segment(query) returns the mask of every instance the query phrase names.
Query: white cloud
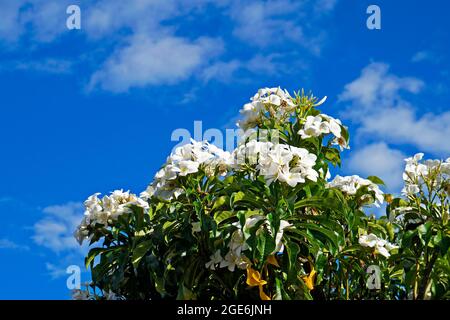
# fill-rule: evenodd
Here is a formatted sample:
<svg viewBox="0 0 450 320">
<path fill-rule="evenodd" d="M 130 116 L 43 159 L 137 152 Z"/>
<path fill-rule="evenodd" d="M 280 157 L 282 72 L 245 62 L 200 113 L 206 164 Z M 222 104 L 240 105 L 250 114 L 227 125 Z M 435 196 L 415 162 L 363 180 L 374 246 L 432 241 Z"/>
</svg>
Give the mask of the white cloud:
<svg viewBox="0 0 450 320">
<path fill-rule="evenodd" d="M 374 104 L 381 102 L 383 107 L 388 106 L 395 103 L 395 101 L 401 99 L 400 94 L 401 90 L 413 93 L 418 93 L 424 85 L 423 81 L 412 77 L 405 77 L 401 78 L 389 73 L 389 65 L 382 63 L 372 63 L 363 69 L 360 76 L 349 84 L 345 85 L 344 91 L 340 96 L 340 101 L 352 101 L 360 107 L 359 109 L 363 108 L 362 112 L 375 110 L 380 108 Z"/>
<path fill-rule="evenodd" d="M 61 278 L 67 276 L 66 269 L 64 266 L 56 265 L 52 263 L 48 262 L 45 265 L 49 275 L 53 279 Z"/>
<path fill-rule="evenodd" d="M 243 67 L 243 63 L 238 60 L 232 60 L 227 62 L 220 61 L 209 66 L 202 72 L 202 77 L 204 81 L 216 80 L 224 82 L 229 82 L 233 78 L 233 74 L 238 70 Z"/>
<path fill-rule="evenodd" d="M 81 221 L 84 215 L 84 208 L 82 203 L 76 202 L 70 202 L 60 205 L 54 205 L 46 207 L 42 210 L 44 217 L 33 225 L 33 229 L 34 233 L 32 237 L 33 241 L 38 245 L 48 249 L 57 254 L 47 256 L 48 260 L 45 265 L 49 276 L 53 279 L 59 278 L 67 276 L 66 272 L 66 268 L 71 265 L 78 265 L 82 271 L 86 270 L 83 262 L 89 248 L 87 244 L 80 246 L 73 236 L 74 231 Z"/>
<path fill-rule="evenodd" d="M 201 76 L 204 81 L 209 81 L 214 80 L 229 83 L 227 82 L 234 81 L 236 71 L 246 71 L 247 73 L 256 74 L 273 75 L 277 73 L 281 73 L 285 69 L 283 64 L 275 60 L 281 56 L 278 54 L 265 55 L 257 54 L 248 60 L 239 60 L 235 59 L 227 62 L 219 61 L 210 65 L 202 72 Z"/>
<path fill-rule="evenodd" d="M 304 48 L 314 54 L 319 54 L 324 44 L 324 32 L 318 32 L 318 27 L 312 27 L 321 19 L 324 14 L 332 11 L 338 0 L 302 1 L 279 0 L 277 1 L 232 1 L 231 10 L 231 16 L 235 23 L 233 34 L 250 45 L 261 48 L 278 47 L 286 43 L 294 43 Z"/>
<path fill-rule="evenodd" d="M 0 39 L 10 44 L 14 44 L 24 35 L 29 32 L 30 38 L 39 42 L 48 42 L 52 41 L 62 33 L 67 30 L 65 24 L 67 6 L 72 3 L 70 0 L 17 0 L 13 1 L 0 1 L 0 8 L 1 15 L 0 24 Z"/>
<path fill-rule="evenodd" d="M 442 57 L 441 57 L 434 52 L 427 50 L 421 50 L 423 51 L 419 51 L 414 54 L 411 59 L 411 62 L 415 63 L 424 62 L 439 63 L 442 59 Z"/>
<path fill-rule="evenodd" d="M 0 4 L 1 19 L 0 20 L 0 39 L 3 39 L 5 41 L 16 41 L 23 32 L 24 31 L 24 27 L 21 22 L 20 11 L 19 11 L 25 1 L 1 1 Z"/>
<path fill-rule="evenodd" d="M 263 47 L 285 40 L 299 42 L 304 39 L 302 28 L 294 23 L 294 21 L 285 19 L 285 15 L 297 10 L 301 2 L 294 3 L 290 1 L 284 0 L 282 1 L 240 2 L 236 4 L 232 10 L 232 16 L 236 22 L 236 26 L 234 30 L 234 35 L 247 42 L 252 45 Z"/>
<path fill-rule="evenodd" d="M 326 13 L 334 9 L 338 2 L 338 0 L 318 0 L 316 3 L 315 9 L 323 13 Z"/>
<path fill-rule="evenodd" d="M 190 77 L 202 66 L 208 63 L 209 59 L 220 52 L 222 48 L 221 42 L 210 38 L 201 38 L 191 42 L 183 38 L 175 37 L 167 37 L 156 40 L 151 39 L 143 35 L 134 36 L 129 45 L 116 51 L 106 62 L 100 70 L 93 74 L 90 84 L 90 88 L 98 86 L 104 89 L 116 92 L 124 92 L 133 87 L 144 87 L 150 85 L 172 84 Z"/>
<path fill-rule="evenodd" d="M 67 74 L 72 72 L 73 63 L 67 60 L 55 59 L 47 58 L 49 59 L 39 60 L 15 61 L 8 65 L 2 66 L 6 69 L 29 70 L 48 73 L 57 74 Z"/>
<path fill-rule="evenodd" d="M 2 238 L 4 239 L 0 239 L 0 249 L 5 249 L 20 250 L 24 250 L 28 251 L 29 249 L 29 247 L 25 245 L 18 244 L 8 239 Z"/>
<path fill-rule="evenodd" d="M 424 82 L 419 79 L 411 77 L 399 77 L 389 72 L 389 65 L 381 63 L 372 63 L 363 69 L 359 77 L 347 85 L 339 98 L 341 102 L 346 102 L 350 103 L 343 114 L 360 126 L 356 133 L 372 139 L 381 139 L 390 143 L 400 143 L 414 146 L 420 150 L 446 156 L 450 151 L 450 140 L 442 137 L 450 137 L 450 112 L 436 114 L 429 112 L 419 114 L 414 106 L 404 98 L 403 93 L 418 94 L 424 86 Z"/>
<path fill-rule="evenodd" d="M 404 167 L 404 162 L 405 156 L 401 151 L 390 148 L 385 142 L 379 142 L 364 146 L 360 148 L 356 148 L 352 150 L 350 158 L 345 165 L 346 171 L 352 174 L 357 174 L 365 177 L 373 175 L 380 177 L 386 184 L 386 186 L 390 192 L 398 192 L 401 188 L 403 184 L 402 178 L 402 174 Z"/>
<path fill-rule="evenodd" d="M 80 222 L 83 216 L 83 204 L 76 202 L 70 202 L 65 204 L 49 206 L 43 209 L 44 217 L 34 224 L 34 232 L 33 239 L 36 244 L 47 248 L 57 253 L 74 251 L 83 253 L 85 248 L 79 246 L 79 245 L 73 236 L 74 231 Z"/>
<path fill-rule="evenodd" d="M 126 92 L 131 88 L 141 88 L 149 86 L 173 84 L 189 79 L 194 74 L 207 81 L 216 77 L 222 81 L 230 81 L 237 70 L 243 70 L 251 74 L 265 73 L 273 75 L 276 65 L 278 74 L 286 69 L 279 68 L 283 57 L 290 54 L 280 47 L 286 43 L 293 43 L 316 55 L 324 44 L 324 33 L 318 33 L 315 24 L 325 12 L 330 12 L 335 6 L 337 0 L 322 0 L 318 1 L 306 0 L 297 1 L 289 0 L 250 1 L 228 0 L 213 1 L 209 0 L 194 0 L 190 1 L 178 0 L 131 0 L 127 1 L 115 0 L 98 0 L 81 6 L 81 30 L 74 31 L 95 50 L 86 53 L 84 61 L 91 62 L 97 69 L 92 71 L 88 81 L 88 89 L 98 88 L 114 92 Z M 1 1 L 0 8 L 2 15 L 0 22 L 0 41 L 13 42 L 20 50 L 21 39 L 33 50 L 38 50 L 41 45 L 75 33 L 66 29 L 65 22 L 67 16 L 66 7 L 73 3 L 69 0 L 19 0 L 15 2 Z M 212 9 L 223 18 L 231 20 L 230 28 L 235 37 L 245 41 L 244 46 L 268 49 L 277 55 L 269 55 L 265 52 L 257 52 L 253 58 L 238 60 L 232 56 L 228 61 L 221 61 L 217 58 L 224 48 L 220 38 L 204 37 L 200 29 L 195 29 L 196 36 L 189 30 L 181 30 L 185 22 L 189 23 L 198 15 L 208 14 Z M 46 72 L 61 73 L 65 70 L 64 66 L 50 65 L 44 61 L 20 65 L 23 69 Z M 43 60 L 56 61 L 55 57 L 48 57 Z M 102 48 L 94 48 L 97 44 Z"/>
</svg>

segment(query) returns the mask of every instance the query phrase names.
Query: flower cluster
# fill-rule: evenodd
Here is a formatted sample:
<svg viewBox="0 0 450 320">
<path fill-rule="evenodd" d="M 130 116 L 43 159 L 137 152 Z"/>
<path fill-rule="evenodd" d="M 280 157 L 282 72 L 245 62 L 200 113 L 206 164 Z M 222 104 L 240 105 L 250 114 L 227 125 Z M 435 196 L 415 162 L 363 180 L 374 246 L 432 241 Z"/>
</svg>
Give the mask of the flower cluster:
<svg viewBox="0 0 450 320">
<path fill-rule="evenodd" d="M 279 88 L 265 88 L 261 89 L 251 98 L 251 102 L 244 105 L 240 112 L 243 118 L 243 119 L 238 122 L 239 127 L 245 130 L 257 126 L 261 121 L 264 116 L 270 117 L 278 119 L 288 116 L 294 111 L 295 107 L 294 100 L 287 91 Z"/>
<path fill-rule="evenodd" d="M 404 173 L 403 174 L 405 185 L 402 191 L 403 195 L 413 195 L 418 193 L 421 191 L 431 192 L 430 188 L 441 188 L 445 189 L 447 187 L 450 177 L 450 157 L 446 161 L 434 160 L 430 160 L 421 161 L 424 155 L 423 153 L 418 153 L 412 157 L 405 159 L 406 164 Z M 450 194 L 450 193 L 447 189 L 447 193 Z M 427 182 L 429 186 L 426 186 Z"/>
<path fill-rule="evenodd" d="M 247 269 L 252 265 L 250 260 L 242 253 L 249 249 L 245 235 L 249 236 L 250 230 L 256 226 L 258 226 L 256 233 L 261 232 L 264 227 L 272 237 L 273 235 L 270 224 L 266 217 L 261 215 L 255 215 L 247 218 L 243 227 L 241 228 L 238 222 L 232 224 L 237 228 L 231 235 L 230 241 L 228 245 L 228 251 L 224 257 L 221 256 L 221 251 L 217 250 L 214 254 L 210 256 L 210 260 L 204 265 L 211 270 L 215 270 L 218 265 L 221 269 L 227 267 L 229 271 L 233 272 L 236 267 L 243 270 Z M 275 237 L 275 248 L 271 254 L 282 253 L 284 250 L 284 246 L 282 241 L 284 230 L 293 226 L 288 222 L 282 219 Z"/>
<path fill-rule="evenodd" d="M 243 270 L 247 269 L 251 264 L 250 260 L 242 253 L 249 248 L 245 240 L 242 230 L 239 228 L 233 232 L 231 236 L 230 242 L 228 246 L 229 251 L 227 253 L 224 258 L 222 258 L 220 250 L 217 250 L 210 258 L 211 260 L 205 264 L 206 268 L 213 270 L 215 270 L 217 264 L 221 268 L 228 268 L 229 271 L 234 272 L 236 267 Z"/>
<path fill-rule="evenodd" d="M 150 198 L 153 196 L 166 200 L 170 200 L 179 196 L 183 191 L 176 181 L 178 177 L 196 173 L 202 169 L 207 176 L 211 176 L 215 174 L 224 175 L 228 170 L 231 163 L 231 154 L 205 141 L 199 142 L 192 140 L 190 144 L 186 144 L 175 149 L 173 153 L 168 158 L 164 166 L 156 174 L 153 182 L 140 196 L 144 198 Z"/>
<path fill-rule="evenodd" d="M 239 124 L 243 132 L 235 149 L 227 152 L 205 141 L 194 141 L 175 148 L 145 191 L 138 196 L 120 190 L 101 198 L 97 193 L 87 199 L 85 216 L 75 235 L 80 244 L 87 238 L 92 243 L 103 240 L 102 247 L 92 248 L 85 262 L 90 263 L 95 283 L 89 287 L 101 289 L 98 297 L 84 290 L 74 291 L 74 299 L 100 299 L 117 298 L 111 289 L 128 299 L 176 298 L 181 299 L 237 299 L 258 298 L 264 299 L 311 299 L 318 297 L 329 299 L 404 298 L 411 291 L 418 291 L 414 297 L 424 297 L 427 289 L 436 287 L 437 296 L 445 296 L 450 284 L 436 283 L 425 272 L 436 272 L 426 264 L 448 262 L 448 232 L 450 158 L 445 161 L 432 160 L 422 161 L 423 153 L 407 159 L 404 176 L 406 200 L 383 194 L 379 186 L 384 183 L 374 175 L 365 179 L 356 175 L 330 177 L 330 166 L 341 165 L 341 151 L 349 145 L 348 129 L 337 119 L 321 113 L 316 107 L 323 102 L 299 92 L 292 97 L 287 91 L 279 88 L 263 88 L 241 110 L 244 119 Z M 389 276 L 385 288 L 369 294 L 360 287 L 367 277 L 364 267 L 377 263 Z M 381 206 L 386 197 L 388 219 L 365 216 L 363 205 Z M 402 265 L 401 260 L 415 260 L 417 271 L 420 282 L 411 283 L 408 275 L 410 263 Z M 415 247 L 413 258 L 407 250 L 398 250 L 397 244 Z M 346 290 L 326 290 L 326 288 L 344 288 Z"/>
<path fill-rule="evenodd" d="M 99 199 L 100 192 L 92 195 L 84 202 L 85 210 L 84 217 L 81 223 L 76 230 L 74 235 L 76 239 L 81 245 L 83 241 L 89 237 L 89 226 L 95 227 L 97 225 L 107 226 L 113 224 L 116 219 L 122 214 L 131 212 L 130 205 L 135 205 L 147 210 L 149 206 L 147 202 L 128 191 L 124 192 L 123 190 L 117 190 L 112 192 L 109 196 L 105 195 L 103 198 Z"/>
<path fill-rule="evenodd" d="M 329 187 L 336 188 L 340 190 L 345 194 L 350 195 L 355 195 L 359 189 L 363 187 L 367 187 L 368 191 L 374 192 L 374 205 L 378 207 L 383 203 L 384 199 L 384 194 L 380 189 L 378 185 L 367 179 L 362 178 L 356 175 L 348 176 L 343 177 L 338 174 L 331 182 L 326 185 Z M 367 197 L 370 195 L 364 195 Z"/>
<path fill-rule="evenodd" d="M 330 133 L 334 135 L 332 142 L 332 144 L 339 145 L 342 151 L 344 148 L 349 149 L 348 142 L 342 135 L 342 125 L 341 121 L 325 114 L 320 114 L 316 116 L 307 116 L 303 128 L 298 131 L 298 133 L 302 139 L 305 139 L 313 137 L 319 137 Z"/>
<path fill-rule="evenodd" d="M 305 149 L 283 144 L 274 144 L 271 142 L 261 142 L 256 140 L 252 140 L 238 147 L 233 154 L 235 161 L 235 168 L 240 171 L 247 165 L 256 165 L 256 169 L 265 179 L 268 184 L 278 180 L 287 184 L 293 188 L 299 183 L 304 183 L 306 178 L 312 181 L 317 181 L 319 173 L 313 168 L 316 164 L 317 156 Z"/>
<path fill-rule="evenodd" d="M 370 234 L 366 235 L 361 235 L 359 238 L 359 244 L 364 247 L 368 247 L 376 249 L 375 250 L 375 254 L 380 254 L 385 257 L 388 258 L 390 255 L 390 251 L 400 248 L 398 246 L 391 243 L 386 240 L 380 238 L 371 232 Z"/>
</svg>

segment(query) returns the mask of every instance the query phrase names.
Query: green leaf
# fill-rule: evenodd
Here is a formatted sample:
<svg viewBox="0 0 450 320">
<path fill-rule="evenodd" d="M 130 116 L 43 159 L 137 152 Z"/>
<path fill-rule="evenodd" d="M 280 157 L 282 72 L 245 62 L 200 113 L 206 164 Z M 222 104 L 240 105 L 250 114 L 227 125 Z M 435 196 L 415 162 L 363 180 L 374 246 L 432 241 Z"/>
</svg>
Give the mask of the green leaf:
<svg viewBox="0 0 450 320">
<path fill-rule="evenodd" d="M 228 200 L 228 196 L 222 196 L 218 198 L 217 198 L 213 205 L 212 210 L 214 210 L 224 205 Z"/>
<path fill-rule="evenodd" d="M 326 199 L 322 197 L 317 196 L 313 196 L 313 197 L 300 200 L 295 203 L 294 208 L 298 209 L 306 207 L 321 208 L 337 208 L 338 204 L 336 200 L 330 198 Z"/>
<path fill-rule="evenodd" d="M 105 252 L 106 248 L 91 248 L 86 258 L 85 259 L 85 266 L 87 270 L 97 255 L 102 254 L 100 253 Z"/>
<path fill-rule="evenodd" d="M 276 245 L 274 239 L 270 236 L 266 230 L 263 230 L 257 237 L 257 248 L 259 252 L 259 257 L 258 257 L 261 262 L 265 261 L 267 256 L 271 254 L 275 249 Z"/>
<path fill-rule="evenodd" d="M 288 257 L 288 281 L 292 281 L 292 280 L 297 278 L 297 272 L 298 274 L 297 267 L 297 263 L 298 255 L 300 251 L 300 247 L 294 242 L 290 241 L 287 241 L 285 245 L 287 251 Z"/>
<path fill-rule="evenodd" d="M 325 159 L 326 159 L 331 162 L 334 166 L 340 166 L 341 162 L 339 150 L 338 150 L 334 148 L 324 148 L 324 153 Z"/>
<path fill-rule="evenodd" d="M 132 260 L 133 267 L 136 269 L 138 267 L 139 263 L 141 260 L 146 254 L 152 245 L 152 241 L 151 240 L 147 240 L 138 244 L 134 249 L 133 251 Z"/>
<path fill-rule="evenodd" d="M 336 234 L 332 231 L 324 228 L 318 225 L 311 223 L 305 223 L 301 225 L 301 226 L 309 231 L 313 230 L 314 231 L 319 233 L 326 237 L 329 241 L 330 240 L 336 250 L 339 248 L 338 238 Z"/>
<path fill-rule="evenodd" d="M 367 178 L 367 179 L 374 183 L 378 185 L 385 185 L 384 181 L 378 177 L 376 176 L 370 176 L 368 177 Z"/>
<path fill-rule="evenodd" d="M 235 216 L 236 214 L 236 212 L 230 211 L 219 211 L 214 215 L 214 219 L 217 224 L 219 224 L 224 221 L 230 218 Z"/>
<path fill-rule="evenodd" d="M 239 192 L 233 193 L 230 200 L 231 200 L 230 203 L 232 207 L 236 202 L 243 200 L 245 196 L 244 192 L 240 191 Z"/>
<path fill-rule="evenodd" d="M 196 296 L 195 295 L 194 293 L 183 285 L 180 285 L 179 287 L 178 294 L 176 299 L 179 300 L 194 300 Z"/>
</svg>

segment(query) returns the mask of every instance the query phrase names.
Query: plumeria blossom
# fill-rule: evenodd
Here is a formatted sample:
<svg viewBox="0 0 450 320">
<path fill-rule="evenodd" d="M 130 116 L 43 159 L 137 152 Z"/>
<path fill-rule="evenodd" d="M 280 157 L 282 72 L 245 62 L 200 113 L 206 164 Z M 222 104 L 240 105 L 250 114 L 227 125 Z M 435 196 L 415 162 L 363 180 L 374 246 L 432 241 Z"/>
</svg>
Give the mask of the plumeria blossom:
<svg viewBox="0 0 450 320">
<path fill-rule="evenodd" d="M 212 270 L 216 270 L 216 266 L 222 262 L 223 260 L 220 250 L 217 250 L 214 254 L 210 256 L 210 261 L 205 264 L 205 267 L 208 269 Z"/>
<path fill-rule="evenodd" d="M 304 139 L 314 137 L 318 137 L 327 134 L 332 133 L 334 136 L 339 137 L 341 136 L 341 124 L 340 120 L 338 120 L 324 114 L 321 114 L 316 116 L 307 116 L 303 128 L 299 130 L 298 134 Z"/>
<path fill-rule="evenodd" d="M 84 217 L 81 223 L 75 232 L 74 236 L 80 244 L 89 237 L 89 227 L 94 227 L 97 225 L 108 226 L 114 223 L 120 215 L 132 212 L 130 206 L 133 205 L 140 207 L 146 210 L 150 207 L 147 202 L 141 198 L 133 194 L 128 191 L 124 192 L 123 190 L 117 190 L 112 192 L 109 196 L 105 195 L 103 198 L 99 199 L 99 192 L 91 196 L 84 202 L 85 210 Z"/>
<path fill-rule="evenodd" d="M 384 201 L 384 193 L 380 189 L 378 185 L 367 179 L 364 179 L 356 175 L 348 176 L 343 177 L 338 174 L 331 182 L 327 184 L 328 187 L 332 187 L 341 190 L 344 194 L 351 195 L 355 195 L 361 187 L 367 187 L 369 191 L 374 192 L 374 206 L 379 207 Z"/>
<path fill-rule="evenodd" d="M 278 253 L 282 253 L 284 250 L 284 246 L 282 242 L 283 234 L 284 236 L 284 230 L 288 228 L 292 227 L 292 224 L 284 220 L 281 220 L 278 232 L 277 232 L 275 240 L 276 244 L 275 250 L 271 253 L 273 254 Z"/>
<path fill-rule="evenodd" d="M 391 243 L 386 240 L 382 239 L 378 237 L 375 234 L 371 233 L 367 235 L 361 235 L 359 238 L 359 244 L 364 247 L 367 247 L 374 248 L 376 254 L 380 254 L 385 257 L 388 258 L 390 255 L 390 251 L 391 251 L 400 247 Z"/>
<path fill-rule="evenodd" d="M 279 118 L 287 117 L 294 111 L 296 104 L 295 106 L 294 100 L 287 91 L 279 88 L 267 88 L 259 89 L 257 93 L 251 98 L 251 102 L 244 105 L 240 112 L 243 119 L 238 122 L 239 127 L 245 130 L 257 126 L 261 121 L 264 116 L 268 114 L 268 117 Z"/>
<path fill-rule="evenodd" d="M 316 116 L 307 116 L 302 128 L 298 132 L 302 139 L 307 139 L 313 137 L 320 137 L 331 133 L 334 137 L 332 140 L 332 144 L 339 146 L 341 150 L 345 149 L 349 149 L 348 142 L 342 134 L 343 130 L 342 129 L 343 127 L 341 121 L 325 114 L 320 114 Z"/>
<path fill-rule="evenodd" d="M 236 267 L 242 270 L 244 270 L 251 266 L 251 261 L 245 256 L 244 251 L 249 249 L 244 233 L 251 229 L 260 221 L 264 221 L 263 225 L 260 226 L 266 225 L 270 234 L 272 234 L 269 222 L 266 218 L 260 215 L 248 217 L 242 229 L 236 223 L 237 229 L 232 233 L 228 248 L 229 250 L 223 259 L 218 249 L 215 254 L 210 257 L 210 261 L 206 263 L 205 267 L 214 270 L 218 264 L 222 268 L 228 268 L 229 271 L 233 272 Z M 282 241 L 284 232 L 284 230 L 293 226 L 285 220 L 281 220 L 279 228 L 275 236 L 275 249 L 272 254 L 283 252 L 284 248 Z"/>
<path fill-rule="evenodd" d="M 403 178 L 405 185 L 402 191 L 402 194 L 407 195 L 415 195 L 422 191 L 422 192 L 429 193 L 431 188 L 440 189 L 440 188 L 445 189 L 450 181 L 450 158 L 444 161 L 438 160 L 426 160 L 422 161 L 424 154 L 422 153 L 417 153 L 412 157 L 405 159 L 406 164 L 404 169 Z"/>
<path fill-rule="evenodd" d="M 234 152 L 234 156 L 235 162 L 234 166 L 237 170 L 244 169 L 247 164 L 252 165 L 256 164 L 255 168 L 260 175 L 264 176 L 268 184 L 278 180 L 287 184 L 293 188 L 299 183 L 303 183 L 308 179 L 316 182 L 319 175 L 317 171 L 313 168 L 316 163 L 317 157 L 305 149 L 283 144 L 274 144 L 270 142 L 261 142 L 253 140 L 245 144 L 238 147 Z"/>
<path fill-rule="evenodd" d="M 205 174 L 212 177 L 216 172 L 220 175 L 225 175 L 229 169 L 231 162 L 231 154 L 205 141 L 199 142 L 191 139 L 191 143 L 176 148 L 172 154 L 168 158 L 165 165 L 158 172 L 155 176 L 153 183 L 148 186 L 147 190 L 141 193 L 141 197 L 146 198 L 156 197 L 165 200 L 169 200 L 176 198 L 183 193 L 183 189 L 177 184 L 177 178 L 197 173 L 200 169 L 204 170 Z"/>
<path fill-rule="evenodd" d="M 243 251 L 248 250 L 249 246 L 247 244 L 243 232 L 239 226 L 238 229 L 233 232 L 231 236 L 231 239 L 228 245 L 229 250 L 225 257 L 220 262 L 220 268 L 228 268 L 229 271 L 233 272 L 237 266 L 240 269 L 245 270 L 251 263 L 249 259 L 243 254 Z"/>
</svg>

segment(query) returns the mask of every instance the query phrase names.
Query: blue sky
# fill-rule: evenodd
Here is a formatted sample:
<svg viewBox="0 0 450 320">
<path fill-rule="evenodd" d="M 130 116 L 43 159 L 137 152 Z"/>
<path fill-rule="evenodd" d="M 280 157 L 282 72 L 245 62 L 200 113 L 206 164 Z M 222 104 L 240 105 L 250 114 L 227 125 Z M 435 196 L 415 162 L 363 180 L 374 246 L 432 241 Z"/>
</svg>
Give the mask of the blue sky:
<svg viewBox="0 0 450 320">
<path fill-rule="evenodd" d="M 65 268 L 72 264 L 82 264 L 84 248 L 77 247 L 70 234 L 83 212 L 81 202 L 95 191 L 105 193 L 121 188 L 138 193 L 145 188 L 176 142 L 171 141 L 171 134 L 177 127 L 192 131 L 195 119 L 203 121 L 203 128 L 231 128 L 239 109 L 259 87 L 280 86 L 291 91 L 304 88 L 328 99 L 322 111 L 341 119 L 351 129 L 351 150 L 344 152 L 342 174 L 379 175 L 388 182 L 388 191 L 399 193 L 404 158 L 421 150 L 431 158 L 447 158 L 450 154 L 450 44 L 449 3 L 442 1 L 366 1 L 362 0 L 274 1 L 197 0 L 189 1 L 100 0 L 96 1 L 34 0 L 6 1 L 0 2 L 0 128 L 1 146 L 0 169 L 0 213 L 3 221 L 0 231 L 0 299 L 66 299 L 70 297 L 66 282 Z M 71 3 L 81 7 L 81 30 L 67 30 L 66 25 L 66 9 Z M 368 30 L 366 9 L 371 3 L 381 7 L 381 30 Z"/>
</svg>

